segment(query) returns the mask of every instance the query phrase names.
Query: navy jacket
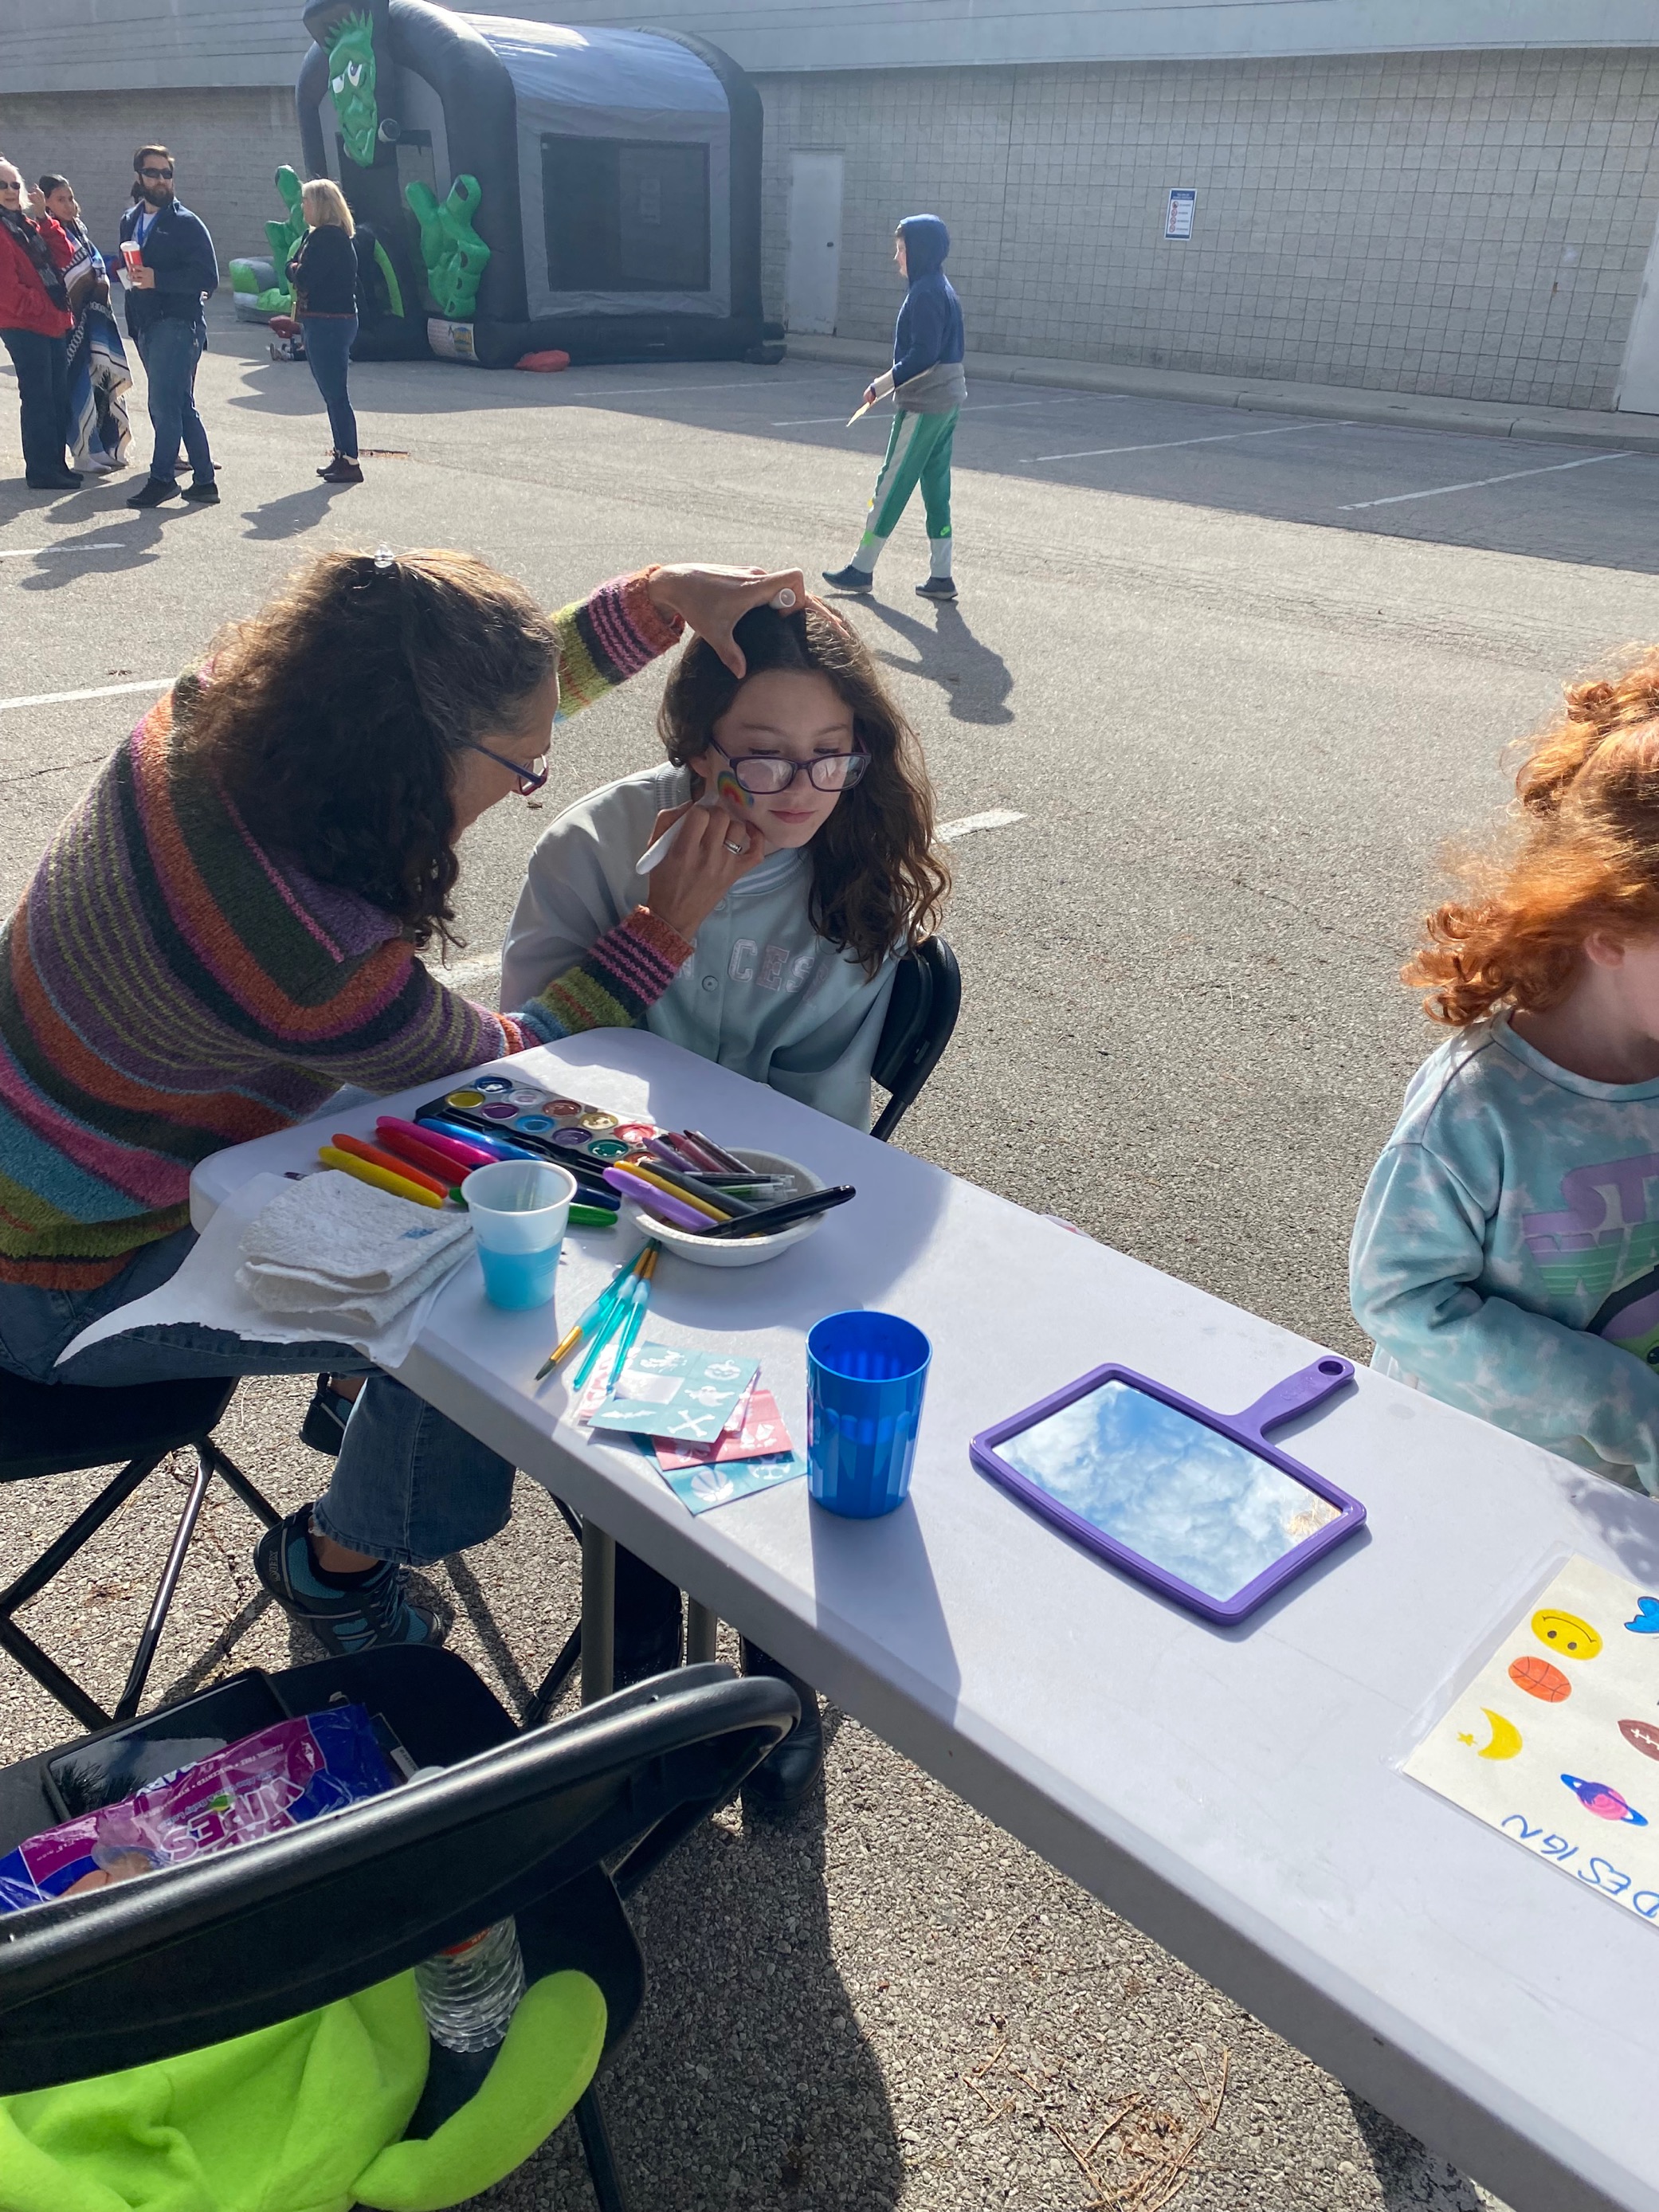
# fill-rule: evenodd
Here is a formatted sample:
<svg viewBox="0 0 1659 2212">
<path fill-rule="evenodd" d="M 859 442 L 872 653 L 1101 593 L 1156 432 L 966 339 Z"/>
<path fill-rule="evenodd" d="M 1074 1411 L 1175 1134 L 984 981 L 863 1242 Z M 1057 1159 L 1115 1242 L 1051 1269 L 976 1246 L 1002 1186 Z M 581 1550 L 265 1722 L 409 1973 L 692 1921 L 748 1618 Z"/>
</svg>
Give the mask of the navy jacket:
<svg viewBox="0 0 1659 2212">
<path fill-rule="evenodd" d="M 935 365 L 963 362 L 965 345 L 963 319 L 959 300 L 942 269 L 951 244 L 946 225 L 935 216 L 924 215 L 906 218 L 898 227 L 905 246 L 909 285 L 895 327 L 893 380 L 897 387 Z"/>
<path fill-rule="evenodd" d="M 154 289 L 131 289 L 126 293 L 127 332 L 135 337 L 160 320 L 167 318 L 201 322 L 204 301 L 218 288 L 219 274 L 213 242 L 202 220 L 176 201 L 157 214 L 146 235 L 142 250 L 143 263 L 156 272 Z M 143 206 L 135 203 L 122 217 L 119 237 L 124 243 L 133 239 Z"/>
</svg>

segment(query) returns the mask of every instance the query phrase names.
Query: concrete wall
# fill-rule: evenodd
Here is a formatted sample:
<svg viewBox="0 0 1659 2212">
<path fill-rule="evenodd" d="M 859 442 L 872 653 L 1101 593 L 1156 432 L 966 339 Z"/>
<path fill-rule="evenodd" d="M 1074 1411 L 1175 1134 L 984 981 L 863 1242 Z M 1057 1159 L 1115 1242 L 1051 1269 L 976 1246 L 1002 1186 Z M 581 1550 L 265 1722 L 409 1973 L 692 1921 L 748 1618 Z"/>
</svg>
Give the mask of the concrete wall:
<svg viewBox="0 0 1659 2212">
<path fill-rule="evenodd" d="M 963 298 L 972 348 L 1542 404 L 1609 406 L 1659 210 L 1659 52 L 1499 53 L 966 71 L 801 74 L 767 78 L 767 312 L 781 311 L 791 149 L 845 150 L 839 334 L 880 338 L 890 331 L 898 297 L 889 258 L 894 220 L 925 208 L 944 216 L 956 240 L 950 270 Z M 1197 189 L 1194 234 L 1185 245 L 1163 238 L 1166 194 L 1176 185 Z"/>
<path fill-rule="evenodd" d="M 898 301 L 890 261 L 893 221 L 925 207 L 944 215 L 957 240 L 951 270 L 966 301 L 970 348 L 1533 404 L 1610 405 L 1659 212 L 1659 48 L 920 70 L 798 71 L 760 79 L 767 111 L 766 270 L 769 315 L 781 316 L 791 150 L 842 149 L 846 156 L 839 331 L 883 338 Z M 112 243 L 136 144 L 156 136 L 175 149 L 182 197 L 207 219 L 223 259 L 263 250 L 263 221 L 278 212 L 270 173 L 299 155 L 291 91 L 283 88 L 0 96 L 0 147 L 26 169 L 70 173 L 101 241 Z M 1180 245 L 1162 237 L 1166 194 L 1175 185 L 1198 191 L 1194 237 Z"/>
<path fill-rule="evenodd" d="M 473 10 L 580 24 L 648 22 L 711 38 L 750 70 L 924 68 L 1079 61 L 1243 58 L 1296 55 L 1653 44 L 1657 36 L 1652 0 L 474 0 Z M 153 86 L 256 85 L 292 82 L 307 44 L 300 22 L 302 0 L 0 0 L 0 84 L 14 92 Z"/>
<path fill-rule="evenodd" d="M 205 221 L 214 238 L 222 269 L 234 256 L 266 252 L 263 222 L 284 212 L 271 181 L 277 166 L 300 160 L 294 93 L 287 88 L 53 94 L 0 98 L 0 152 L 16 162 L 30 183 L 44 171 L 69 176 L 96 243 L 112 250 L 121 215 L 130 203 L 133 151 L 149 140 L 167 144 L 174 153 L 178 197 Z"/>
</svg>

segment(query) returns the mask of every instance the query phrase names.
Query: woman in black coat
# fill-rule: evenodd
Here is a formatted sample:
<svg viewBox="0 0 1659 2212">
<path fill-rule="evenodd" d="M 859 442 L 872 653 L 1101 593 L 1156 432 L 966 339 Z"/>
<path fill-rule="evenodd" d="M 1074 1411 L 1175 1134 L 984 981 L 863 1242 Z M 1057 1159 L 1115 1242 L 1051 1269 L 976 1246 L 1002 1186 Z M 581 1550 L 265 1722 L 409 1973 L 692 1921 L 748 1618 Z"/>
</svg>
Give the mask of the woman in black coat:
<svg viewBox="0 0 1659 2212">
<path fill-rule="evenodd" d="M 295 314 L 301 326 L 307 362 L 327 409 L 333 442 L 332 458 L 318 473 L 329 483 L 352 484 L 363 482 L 358 455 L 357 426 L 347 390 L 350 350 L 358 331 L 357 259 L 353 244 L 354 218 L 338 185 L 325 178 L 306 182 L 301 190 L 301 210 L 310 228 L 287 265 L 287 276 L 295 291 Z"/>
</svg>

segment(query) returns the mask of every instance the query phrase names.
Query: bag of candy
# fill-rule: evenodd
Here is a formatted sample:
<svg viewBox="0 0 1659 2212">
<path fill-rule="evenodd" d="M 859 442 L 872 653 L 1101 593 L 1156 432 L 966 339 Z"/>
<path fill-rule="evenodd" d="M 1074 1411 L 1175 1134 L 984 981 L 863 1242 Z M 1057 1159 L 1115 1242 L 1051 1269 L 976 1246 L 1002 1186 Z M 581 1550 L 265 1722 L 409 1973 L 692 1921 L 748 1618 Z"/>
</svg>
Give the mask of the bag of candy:
<svg viewBox="0 0 1659 2212">
<path fill-rule="evenodd" d="M 278 1723 L 148 1786 L 138 1794 L 38 1834 L 0 1856 L 0 1913 L 15 1911 L 62 1896 L 83 1893 L 199 1855 L 269 1837 L 379 1794 L 398 1784 L 364 1706 L 348 1705 Z"/>
</svg>

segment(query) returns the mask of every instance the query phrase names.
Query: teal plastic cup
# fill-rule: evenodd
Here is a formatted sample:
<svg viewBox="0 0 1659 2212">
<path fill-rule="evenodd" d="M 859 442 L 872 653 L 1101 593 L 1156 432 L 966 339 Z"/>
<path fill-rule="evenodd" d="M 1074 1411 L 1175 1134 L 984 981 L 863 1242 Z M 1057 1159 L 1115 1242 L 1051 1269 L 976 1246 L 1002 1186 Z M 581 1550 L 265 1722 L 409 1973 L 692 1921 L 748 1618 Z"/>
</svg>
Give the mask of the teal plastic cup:
<svg viewBox="0 0 1659 2212">
<path fill-rule="evenodd" d="M 877 1517 L 896 1510 L 908 1495 L 931 1353 L 930 1341 L 920 1329 L 898 1316 L 874 1311 L 848 1310 L 824 1317 L 808 1337 L 808 1484 L 811 1498 L 828 1510 L 848 1517 Z"/>
<path fill-rule="evenodd" d="M 469 1211 L 489 1303 L 505 1310 L 526 1310 L 546 1305 L 553 1300 L 561 1249 L 576 1182 L 567 1170 L 547 1162 L 506 1159 L 471 1171 L 462 1182 L 461 1192 Z"/>
</svg>

